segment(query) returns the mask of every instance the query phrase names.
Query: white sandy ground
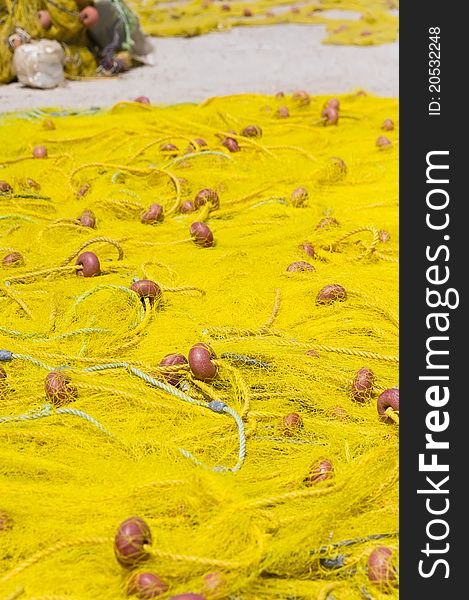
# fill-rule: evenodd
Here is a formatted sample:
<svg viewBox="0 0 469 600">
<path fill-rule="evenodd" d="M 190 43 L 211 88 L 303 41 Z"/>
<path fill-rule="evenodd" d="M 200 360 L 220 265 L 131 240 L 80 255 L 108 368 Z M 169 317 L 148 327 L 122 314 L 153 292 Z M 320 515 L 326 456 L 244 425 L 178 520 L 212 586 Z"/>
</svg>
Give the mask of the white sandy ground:
<svg viewBox="0 0 469 600">
<path fill-rule="evenodd" d="M 325 27 L 320 25 L 272 25 L 259 27 L 239 27 L 227 32 L 216 32 L 192 38 L 152 38 L 154 51 L 151 57 L 152 65 L 136 68 L 119 77 L 100 81 L 67 81 L 62 86 L 49 90 L 29 89 L 18 83 L 0 85 L 0 112 L 50 107 L 75 108 L 106 107 L 123 100 L 131 100 L 140 95 L 147 95 L 153 104 L 173 104 L 183 102 L 200 102 L 211 96 L 244 93 L 256 93 L 273 94 L 281 90 L 288 94 L 297 89 L 303 89 L 312 94 L 338 94 L 363 89 L 372 94 L 385 97 L 399 97 L 398 74 L 399 43 L 365 47 L 324 45 L 320 42 L 325 36 Z"/>
</svg>

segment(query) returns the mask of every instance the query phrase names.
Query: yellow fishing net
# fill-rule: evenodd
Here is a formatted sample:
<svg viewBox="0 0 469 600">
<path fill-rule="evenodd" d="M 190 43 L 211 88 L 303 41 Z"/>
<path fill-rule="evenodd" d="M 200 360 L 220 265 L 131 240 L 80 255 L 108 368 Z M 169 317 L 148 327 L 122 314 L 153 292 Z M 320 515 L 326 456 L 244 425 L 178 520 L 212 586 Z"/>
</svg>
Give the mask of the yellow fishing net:
<svg viewBox="0 0 469 600">
<path fill-rule="evenodd" d="M 296 2 L 292 0 L 246 0 L 242 1 L 230 0 L 183 0 L 179 2 L 173 2 L 166 0 L 128 0 L 127 4 L 138 14 L 146 33 L 158 36 L 193 36 L 213 31 L 227 30 L 235 26 L 280 24 L 278 23 L 315 24 L 326 25 L 327 34 L 322 43 L 335 44 L 369 45 L 388 43 L 396 40 L 398 31 L 398 17 L 396 13 L 399 7 L 399 0 L 321 0 Z"/>
<path fill-rule="evenodd" d="M 63 0 L 59 2 L 44 0 L 0 0 L 0 83 L 7 83 L 13 80 L 15 75 L 12 63 L 13 51 L 8 44 L 8 37 L 14 33 L 16 28 L 20 27 L 34 39 L 54 39 L 62 43 L 65 53 L 64 71 L 67 77 L 82 76 L 89 76 L 95 74 L 97 66 L 95 58 L 88 47 L 86 32 L 79 19 L 79 8 L 74 0 Z M 47 31 L 41 28 L 38 19 L 38 10 L 45 10 L 49 11 L 52 23 Z"/>
<path fill-rule="evenodd" d="M 267 25 L 285 23 L 326 25 L 328 31 L 322 43 L 337 44 L 370 45 L 388 43 L 396 40 L 398 32 L 398 0 L 317 0 L 313 2 L 294 3 L 289 0 L 261 0 L 245 2 L 235 1 L 217 2 L 210 0 L 182 0 L 178 2 L 169 2 L 165 0 L 115 0 L 128 26 L 132 30 L 132 16 L 128 9 L 133 10 L 146 34 L 159 37 L 174 36 L 194 36 L 213 31 L 225 31 L 237 26 L 252 25 Z M 8 46 L 7 40 L 17 26 L 22 27 L 33 38 L 55 39 L 62 43 L 66 54 L 65 73 L 68 78 L 92 76 L 96 73 L 97 62 L 88 47 L 86 32 L 79 19 L 79 10 L 94 3 L 81 0 L 80 6 L 73 0 L 0 0 L 0 83 L 7 83 L 15 77 L 12 67 L 12 51 Z M 49 11 L 52 23 L 49 30 L 40 29 L 37 14 L 40 9 Z M 342 11 L 354 11 L 350 15 Z M 333 13 L 327 11 L 335 9 Z"/>
<path fill-rule="evenodd" d="M 398 101 L 358 92 L 340 96 L 339 123 L 325 126 L 321 114 L 327 98 L 300 93 L 274 96 L 241 95 L 167 107 L 125 101 L 109 109 L 78 113 L 52 109 L 3 116 L 0 178 L 0 599 L 111 600 L 128 597 L 130 580 L 142 572 L 153 573 L 165 582 L 163 600 L 186 591 L 230 600 L 398 598 L 398 409 L 379 416 L 376 403 L 383 390 L 398 387 Z M 142 563 L 123 567 L 114 554 L 114 537 L 121 523 L 131 517 L 142 518 L 149 528 Z M 216 376 L 203 382 L 187 364 L 161 368 L 160 361 L 169 353 L 187 354 L 196 343 L 210 345 Z M 384 545 L 393 554 L 386 585 L 372 581 L 369 555 Z M 76 257 L 90 251 L 100 260 L 100 275 L 83 277 Z M 358 370 L 370 369 L 374 386 L 360 397 L 351 393 Z M 143 278 L 158 284 L 162 297 L 142 298 L 129 287 Z M 220 201 L 206 202 L 193 212 L 181 212 L 204 188 L 216 193 Z M 45 392 L 50 371 L 67 381 L 59 401 Z M 207 224 L 215 243 L 199 244 L 189 231 L 194 222 Z M 150 223 L 141 221 L 151 204 L 162 205 L 165 219 Z M 328 303 L 317 302 L 319 292 L 332 283 L 344 289 Z M 394 128 L 383 132 L 384 120 L 393 120 Z"/>
</svg>

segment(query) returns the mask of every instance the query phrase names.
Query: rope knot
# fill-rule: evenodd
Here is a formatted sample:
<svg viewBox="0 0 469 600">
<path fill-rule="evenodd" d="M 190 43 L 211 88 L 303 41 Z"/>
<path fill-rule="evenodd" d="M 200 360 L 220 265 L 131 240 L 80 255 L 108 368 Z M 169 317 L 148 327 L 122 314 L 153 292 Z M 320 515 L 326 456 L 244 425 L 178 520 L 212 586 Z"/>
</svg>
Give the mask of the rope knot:
<svg viewBox="0 0 469 600">
<path fill-rule="evenodd" d="M 214 400 L 207 404 L 207 407 L 213 411 L 217 413 L 223 413 L 227 407 L 227 406 L 224 402 L 216 400 Z"/>
<path fill-rule="evenodd" d="M 9 362 L 13 360 L 13 354 L 11 351 L 5 350 L 0 350 L 0 362 Z"/>
</svg>

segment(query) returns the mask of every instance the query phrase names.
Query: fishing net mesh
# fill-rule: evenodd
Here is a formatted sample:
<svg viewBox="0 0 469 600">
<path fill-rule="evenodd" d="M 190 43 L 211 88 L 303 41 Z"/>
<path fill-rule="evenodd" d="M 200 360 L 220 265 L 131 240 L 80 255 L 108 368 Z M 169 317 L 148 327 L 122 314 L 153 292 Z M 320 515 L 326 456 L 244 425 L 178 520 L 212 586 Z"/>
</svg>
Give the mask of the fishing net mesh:
<svg viewBox="0 0 469 600">
<path fill-rule="evenodd" d="M 398 100 L 356 92 L 340 96 L 339 124 L 325 127 L 320 116 L 326 97 L 298 95 L 213 97 L 198 105 L 155 106 L 124 101 L 109 109 L 79 112 L 53 108 L 2 116 L 0 250 L 2 258 L 19 252 L 21 259 L 0 264 L 0 374 L 0 598 L 77 600 L 125 598 L 130 569 L 122 567 L 114 557 L 113 538 L 120 523 L 132 515 L 145 519 L 153 533 L 147 561 L 137 569 L 157 573 L 170 588 L 161 598 L 188 591 L 205 593 L 206 598 L 257 599 L 319 599 L 397 598 L 398 586 L 377 586 L 368 579 L 367 559 L 377 544 L 391 548 L 397 569 L 398 523 L 398 412 L 388 424 L 379 419 L 376 400 L 382 390 L 398 386 Z M 176 387 L 168 383 L 168 370 L 158 365 L 168 352 L 186 355 L 196 342 L 208 343 L 216 354 L 217 376 L 210 381 L 197 380 L 186 364 L 172 369 L 182 377 Z M 45 393 L 45 378 L 51 370 L 67 375 L 76 392 L 56 406 Z M 354 401 L 351 385 L 358 370 L 365 367 L 374 373 L 374 387 L 363 403 Z M 207 203 L 192 213 L 181 213 L 181 206 L 206 187 L 218 192 L 220 207 Z M 152 279 L 163 292 L 153 305 L 129 289 L 135 279 Z M 84 251 L 98 255 L 101 275 L 82 277 L 75 258 Z M 328 284 L 339 284 L 347 291 L 344 301 L 318 305 L 317 293 Z M 198 246 L 189 232 L 192 222 L 204 222 L 214 234 L 213 247 Z M 141 223 L 141 216 L 154 202 L 164 207 L 164 222 Z M 226 583 L 224 590 L 204 591 L 203 577 L 221 571 Z M 386 147 L 375 145 L 385 118 L 395 121 Z M 86 208 L 96 216 L 96 228 L 84 227 L 77 219 Z M 282 419 L 295 412 L 303 425 L 286 429 Z M 326 477 L 314 478 L 314 468 L 329 460 Z M 231 153 L 223 143 L 227 135 L 238 142 L 239 151 Z M 290 263 L 308 262 L 308 271 L 286 271 Z M 40 144 L 47 148 L 46 158 L 33 158 L 32 150 Z M 240 135 L 249 124 L 257 126 L 257 138 Z M 290 117 L 280 118 L 278 106 L 288 107 Z M 307 190 L 298 202 L 297 187 Z M 228 406 L 223 413 L 210 407 Z"/>
</svg>

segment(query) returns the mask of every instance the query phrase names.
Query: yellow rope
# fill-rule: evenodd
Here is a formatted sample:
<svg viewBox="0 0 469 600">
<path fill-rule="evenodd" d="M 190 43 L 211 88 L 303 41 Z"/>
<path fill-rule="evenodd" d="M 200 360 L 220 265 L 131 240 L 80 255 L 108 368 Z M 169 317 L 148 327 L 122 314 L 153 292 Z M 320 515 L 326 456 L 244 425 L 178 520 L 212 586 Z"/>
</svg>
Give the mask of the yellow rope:
<svg viewBox="0 0 469 600">
<path fill-rule="evenodd" d="M 46 276 L 50 274 L 59 273 L 70 273 L 78 271 L 82 269 L 82 266 L 78 265 L 71 266 L 64 266 L 49 268 L 27 273 L 23 273 L 13 277 L 9 277 L 8 280 L 10 283 L 17 282 L 22 282 L 27 279 L 34 279 L 41 276 Z"/>
<path fill-rule="evenodd" d="M 399 411 L 395 411 L 392 407 L 388 407 L 385 411 L 386 415 L 391 419 L 397 424 L 399 424 Z"/>
<path fill-rule="evenodd" d="M 155 558 L 181 562 L 186 562 L 208 567 L 214 567 L 226 569 L 236 569 L 245 568 L 248 564 L 234 561 L 228 561 L 192 556 L 180 555 L 161 551 L 151 547 L 146 548 Z"/>
<path fill-rule="evenodd" d="M 340 486 L 333 486 L 321 489 L 307 489 L 278 495 L 260 499 L 249 503 L 244 506 L 244 508 L 255 508 L 255 509 L 268 507 L 287 502 L 307 498 L 328 495 L 341 489 Z"/>
<path fill-rule="evenodd" d="M 118 259 L 119 261 L 123 260 L 124 256 L 124 251 L 121 245 L 115 240 L 109 238 L 103 237 L 97 237 L 99 238 L 94 238 L 85 242 L 72 254 L 63 262 L 61 266 L 65 266 L 73 260 L 87 247 L 95 243 L 107 243 L 114 246 L 118 251 Z"/>
<path fill-rule="evenodd" d="M 88 538 L 84 538 L 73 541 L 67 541 L 59 542 L 43 550 L 39 551 L 0 578 L 0 583 L 4 583 L 15 577 L 27 569 L 57 552 L 70 548 L 74 548 L 82 546 L 91 545 L 112 544 L 112 538 L 102 537 L 92 537 Z"/>
</svg>

